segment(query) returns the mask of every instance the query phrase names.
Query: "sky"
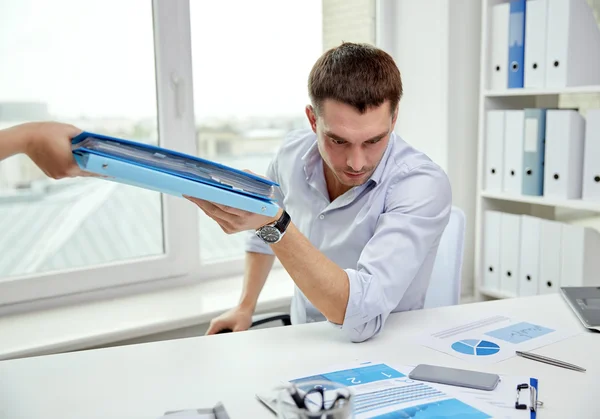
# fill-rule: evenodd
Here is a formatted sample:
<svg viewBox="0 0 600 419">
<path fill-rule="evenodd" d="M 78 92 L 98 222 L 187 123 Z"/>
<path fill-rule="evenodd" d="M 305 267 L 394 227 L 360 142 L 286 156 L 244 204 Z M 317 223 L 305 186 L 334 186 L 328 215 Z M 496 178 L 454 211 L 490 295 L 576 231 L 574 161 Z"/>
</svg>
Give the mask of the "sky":
<svg viewBox="0 0 600 419">
<path fill-rule="evenodd" d="M 133 118 L 156 117 L 156 98 L 151 0 L 1 0 L 0 5 L 0 101 L 40 101 L 48 103 L 51 115 L 58 118 L 99 117 L 122 117 Z M 302 116 L 308 100 L 306 82 L 311 67 L 322 52 L 321 0 L 190 0 L 195 115 L 205 117 Z"/>
</svg>

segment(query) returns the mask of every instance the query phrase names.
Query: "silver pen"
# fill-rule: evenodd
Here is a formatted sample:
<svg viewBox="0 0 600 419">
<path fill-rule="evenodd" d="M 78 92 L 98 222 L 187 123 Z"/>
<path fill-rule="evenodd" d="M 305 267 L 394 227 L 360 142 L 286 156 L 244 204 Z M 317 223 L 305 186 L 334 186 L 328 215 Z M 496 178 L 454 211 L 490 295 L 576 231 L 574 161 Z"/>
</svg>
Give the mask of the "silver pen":
<svg viewBox="0 0 600 419">
<path fill-rule="evenodd" d="M 527 352 L 520 351 L 516 351 L 517 355 L 525 358 L 537 361 L 546 363 L 552 365 L 577 371 L 585 373 L 586 369 L 576 365 L 568 363 L 555 359 L 540 355 Z"/>
</svg>

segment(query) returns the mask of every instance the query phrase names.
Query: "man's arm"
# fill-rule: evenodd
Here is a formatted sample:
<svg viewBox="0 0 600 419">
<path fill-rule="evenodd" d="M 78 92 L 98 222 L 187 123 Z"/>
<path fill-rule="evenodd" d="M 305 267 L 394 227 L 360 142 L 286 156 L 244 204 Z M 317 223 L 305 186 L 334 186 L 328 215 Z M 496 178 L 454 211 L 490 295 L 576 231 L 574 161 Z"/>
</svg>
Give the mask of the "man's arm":
<svg viewBox="0 0 600 419">
<path fill-rule="evenodd" d="M 0 130 L 0 161 L 11 156 L 25 152 L 28 134 L 27 126 L 20 125 L 12 127 L 6 129 Z"/>
<path fill-rule="evenodd" d="M 48 176 L 56 179 L 79 176 L 88 176 L 91 174 L 81 171 L 71 152 L 71 139 L 82 131 L 78 128 L 68 124 L 53 122 L 33 122 L 14 126 L 0 131 L 0 161 L 16 154 L 24 153 Z"/>
<path fill-rule="evenodd" d="M 238 305 L 212 320 L 206 334 L 210 335 L 218 332 L 224 329 L 229 329 L 233 331 L 239 331 L 246 330 L 250 327 L 259 296 L 265 284 L 275 259 L 275 256 L 270 248 L 252 232 L 250 232 L 246 244 L 246 248 L 244 282 L 242 291 Z M 267 169 L 267 176 L 271 179 L 277 179 L 276 164 L 276 158 L 274 158 L 269 165 Z M 276 198 L 283 208 L 283 197 L 279 189 L 276 193 Z M 188 199 L 196 202 L 192 197 Z"/>
<path fill-rule="evenodd" d="M 349 282 L 346 272 L 320 252 L 291 222 L 284 236 L 278 243 L 271 245 L 273 251 L 296 284 L 311 303 L 332 323 L 342 324 L 344 319 L 349 295 Z"/>
<path fill-rule="evenodd" d="M 348 333 L 352 341 L 363 341 L 378 333 L 392 310 L 397 306 L 414 279 L 423 268 L 424 259 L 436 246 L 448 221 L 451 208 L 451 190 L 447 177 L 433 166 L 426 165 L 414 170 L 399 182 L 389 188 L 386 212 L 380 216 L 375 233 L 365 247 L 355 269 L 342 269 L 327 258 L 304 237 L 291 223 L 284 237 L 271 247 L 276 255 L 300 289 L 316 308 L 331 322 L 342 326 Z"/>
<path fill-rule="evenodd" d="M 244 283 L 239 305 L 243 309 L 254 313 L 259 296 L 263 288 L 269 273 L 272 268 L 275 259 L 275 255 L 250 252 L 246 252 Z"/>
<path fill-rule="evenodd" d="M 246 330 L 252 325 L 252 317 L 256 308 L 257 301 L 271 269 L 275 258 L 272 254 L 265 254 L 253 252 L 246 252 L 246 263 L 243 288 L 240 300 L 237 306 L 212 319 L 206 334 L 211 335 L 219 332 L 225 329 L 228 329 L 234 332 Z"/>
</svg>

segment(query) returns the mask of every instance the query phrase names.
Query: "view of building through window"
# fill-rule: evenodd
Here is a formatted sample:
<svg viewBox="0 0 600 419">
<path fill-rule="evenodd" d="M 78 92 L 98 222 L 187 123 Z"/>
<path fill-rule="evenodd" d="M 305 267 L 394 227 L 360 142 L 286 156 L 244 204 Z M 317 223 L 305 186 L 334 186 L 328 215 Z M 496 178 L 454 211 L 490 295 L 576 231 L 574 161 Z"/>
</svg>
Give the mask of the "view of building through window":
<svg viewBox="0 0 600 419">
<path fill-rule="evenodd" d="M 121 2 L 114 0 L 80 2 L 76 0 L 11 0 L 0 2 L 0 55 L 5 57 L 0 68 L 0 128 L 32 121 L 54 120 L 73 124 L 85 130 L 132 139 L 147 143 L 157 143 L 157 110 L 152 9 L 151 2 L 144 0 Z M 164 253 L 161 199 L 158 193 L 97 179 L 68 179 L 57 181 L 49 179 L 24 155 L 18 155 L 0 162 L 0 278 L 4 277 L 96 265 L 160 254 Z M 90 30 L 90 22 L 110 22 L 110 30 Z"/>
<path fill-rule="evenodd" d="M 291 130 L 308 128 L 303 108 L 308 104 L 307 79 L 311 67 L 322 52 L 344 41 L 375 43 L 375 2 L 354 0 L 292 1 L 264 0 L 259 4 L 245 1 L 227 2 L 190 1 L 190 13 L 197 154 L 201 157 L 262 174 L 285 136 Z M 11 58 L 0 65 L 0 129 L 30 121 L 53 120 L 71 123 L 85 130 L 158 145 L 156 86 L 151 2 L 146 0 L 121 2 L 114 0 L 79 2 L 75 0 L 8 0 L 0 3 L 0 55 Z M 9 276 L 95 265 L 163 253 L 162 209 L 159 193 L 96 179 L 71 179 L 56 181 L 49 179 L 25 156 L 19 155 L 0 162 L 0 230 L 5 233 L 0 238 L 0 278 Z M 242 258 L 245 234 L 226 236 L 214 222 L 198 211 L 200 219 L 200 256 L 203 264 Z M 110 22 L 110 31 L 90 30 L 89 21 Z"/>
</svg>

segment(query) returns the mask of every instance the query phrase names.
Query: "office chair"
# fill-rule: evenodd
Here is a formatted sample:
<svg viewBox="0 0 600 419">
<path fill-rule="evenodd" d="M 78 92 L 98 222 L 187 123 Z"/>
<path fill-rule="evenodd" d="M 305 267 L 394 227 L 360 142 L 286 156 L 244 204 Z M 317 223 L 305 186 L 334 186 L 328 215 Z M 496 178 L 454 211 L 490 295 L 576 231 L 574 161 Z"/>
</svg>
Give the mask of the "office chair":
<svg viewBox="0 0 600 419">
<path fill-rule="evenodd" d="M 453 205 L 449 221 L 442 235 L 433 268 L 430 281 L 423 308 L 432 308 L 458 304 L 460 300 L 461 288 L 461 278 L 464 250 L 465 224 L 465 216 L 462 210 Z M 280 321 L 286 326 L 291 324 L 290 314 L 282 312 L 266 313 L 253 316 L 251 328 L 266 323 L 274 321 Z M 218 333 L 232 332 L 228 328 Z"/>
</svg>

